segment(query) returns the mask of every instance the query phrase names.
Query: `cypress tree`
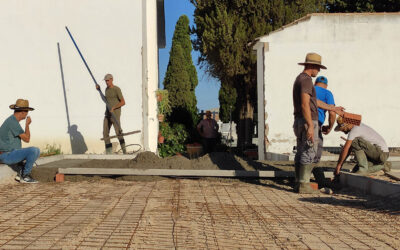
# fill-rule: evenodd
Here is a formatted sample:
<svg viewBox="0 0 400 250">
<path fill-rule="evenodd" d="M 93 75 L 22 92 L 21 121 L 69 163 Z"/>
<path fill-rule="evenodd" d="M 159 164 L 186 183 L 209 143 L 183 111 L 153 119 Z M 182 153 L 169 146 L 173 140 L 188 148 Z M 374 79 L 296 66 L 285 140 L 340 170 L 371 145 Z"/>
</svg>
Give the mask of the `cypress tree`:
<svg viewBox="0 0 400 250">
<path fill-rule="evenodd" d="M 195 89 L 198 83 L 197 73 L 191 57 L 192 46 L 190 36 L 189 20 L 186 15 L 182 15 L 178 20 L 175 27 L 170 54 L 169 62 L 163 84 L 164 84 L 165 89 L 168 89 L 172 111 L 168 118 L 171 123 L 179 123 L 184 124 L 190 135 L 193 137 L 195 125 L 196 125 L 198 120 L 197 109 L 197 102 L 195 94 Z"/>
</svg>

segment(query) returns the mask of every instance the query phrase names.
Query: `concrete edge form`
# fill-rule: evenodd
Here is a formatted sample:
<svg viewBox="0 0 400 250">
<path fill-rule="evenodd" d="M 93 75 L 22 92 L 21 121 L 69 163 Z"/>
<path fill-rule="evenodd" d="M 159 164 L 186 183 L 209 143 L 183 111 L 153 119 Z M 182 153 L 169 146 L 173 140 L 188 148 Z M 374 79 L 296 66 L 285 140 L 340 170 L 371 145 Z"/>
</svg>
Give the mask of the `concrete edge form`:
<svg viewBox="0 0 400 250">
<path fill-rule="evenodd" d="M 366 176 L 361 176 L 356 174 L 348 173 L 342 173 L 340 176 L 340 182 L 342 186 L 358 189 L 359 190 L 366 194 L 381 196 L 385 197 L 400 193 L 400 184 L 391 183 L 386 181 L 374 179 Z"/>
<path fill-rule="evenodd" d="M 65 154 L 67 155 L 63 155 L 63 159 L 75 160 L 80 159 L 102 160 L 129 160 L 133 159 L 138 155 L 136 154 L 116 155 L 109 154 L 111 155 L 103 154 Z"/>
<path fill-rule="evenodd" d="M 64 159 L 64 155 L 54 155 L 56 156 L 51 156 L 39 158 L 36 161 L 36 162 L 38 165 L 42 165 L 57 161 L 63 160 Z"/>
<path fill-rule="evenodd" d="M 251 177 L 255 178 L 260 177 L 294 177 L 294 171 L 256 171 L 234 170 L 201 170 L 167 169 L 119 169 L 97 168 L 59 168 L 58 173 L 63 174 L 102 175 L 126 175 L 149 176 L 176 176 L 207 177 L 242 177 L 244 178 Z M 334 176 L 332 172 L 325 172 L 326 179 Z"/>
</svg>

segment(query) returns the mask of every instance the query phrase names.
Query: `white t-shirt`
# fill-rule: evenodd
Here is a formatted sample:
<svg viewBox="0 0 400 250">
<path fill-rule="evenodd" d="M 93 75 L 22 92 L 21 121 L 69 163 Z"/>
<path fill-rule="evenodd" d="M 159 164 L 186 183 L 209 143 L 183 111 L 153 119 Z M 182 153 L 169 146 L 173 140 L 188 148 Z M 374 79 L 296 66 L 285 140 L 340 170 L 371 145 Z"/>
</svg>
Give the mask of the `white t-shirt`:
<svg viewBox="0 0 400 250">
<path fill-rule="evenodd" d="M 374 130 L 368 126 L 362 123 L 361 122 L 360 126 L 354 126 L 349 133 L 348 136 L 347 140 L 353 140 L 357 137 L 360 137 L 371 143 L 373 145 L 375 144 L 379 146 L 383 152 L 389 152 L 388 148 L 384 139 Z"/>
</svg>

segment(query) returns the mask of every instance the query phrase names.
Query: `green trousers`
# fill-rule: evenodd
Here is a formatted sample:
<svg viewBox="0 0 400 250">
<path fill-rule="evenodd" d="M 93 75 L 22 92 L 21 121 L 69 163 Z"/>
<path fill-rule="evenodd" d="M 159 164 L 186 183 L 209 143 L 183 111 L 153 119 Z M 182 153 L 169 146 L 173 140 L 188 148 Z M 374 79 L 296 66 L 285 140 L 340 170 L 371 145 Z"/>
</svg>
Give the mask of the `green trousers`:
<svg viewBox="0 0 400 250">
<path fill-rule="evenodd" d="M 355 155 L 355 157 L 359 169 L 358 169 L 357 173 L 371 173 L 376 172 L 384 168 L 384 166 L 389 156 L 389 152 L 383 152 L 381 148 L 376 145 L 371 143 L 360 137 L 356 137 L 353 141 L 351 147 Z"/>
</svg>

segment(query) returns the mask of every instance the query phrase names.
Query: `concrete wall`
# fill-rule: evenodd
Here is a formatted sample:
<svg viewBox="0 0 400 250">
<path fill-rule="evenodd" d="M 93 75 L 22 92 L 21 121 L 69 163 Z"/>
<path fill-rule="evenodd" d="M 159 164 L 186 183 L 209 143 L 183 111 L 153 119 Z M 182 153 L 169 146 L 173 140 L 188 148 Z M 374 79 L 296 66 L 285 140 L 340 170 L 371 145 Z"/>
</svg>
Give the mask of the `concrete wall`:
<svg viewBox="0 0 400 250">
<path fill-rule="evenodd" d="M 267 151 L 274 152 L 291 152 L 296 140 L 292 129 L 293 119 L 292 89 L 294 80 L 304 68 L 296 63 L 305 61 L 306 52 L 315 52 L 322 55 L 322 63 L 329 69 L 321 71 L 319 75 L 328 77 L 328 87 L 333 93 L 337 104 L 345 107 L 348 112 L 362 114 L 364 123 L 370 126 L 383 136 L 390 147 L 400 147 L 400 130 L 398 126 L 400 119 L 398 115 L 400 104 L 398 100 L 400 64 L 400 35 L 398 31 L 400 26 L 400 13 L 391 14 L 314 14 L 269 35 L 261 38 L 254 49 L 262 49 L 261 43 L 266 45 L 264 65 L 265 109 L 268 115 L 266 121 L 269 127 L 268 137 L 270 144 Z M 325 138 L 324 146 L 339 146 L 343 141 L 339 138 L 345 134 L 332 132 Z M 263 60 L 259 55 L 258 59 Z"/>
<path fill-rule="evenodd" d="M 66 94 L 70 121 L 70 125 L 76 125 L 75 146 L 78 150 L 86 144 L 88 153 L 104 153 L 104 144 L 101 140 L 105 105 L 101 100 L 93 82 L 66 31 L 65 26 L 69 28 L 99 84 L 105 89 L 104 75 L 111 72 L 114 76 L 114 83 L 122 89 L 126 104 L 122 109 L 121 123 L 124 132 L 143 129 L 144 110 L 141 106 L 146 105 L 146 110 L 156 111 L 155 93 L 145 93 L 154 99 L 154 103 L 147 100 L 145 105 L 142 98 L 144 64 L 151 63 L 152 67 L 151 74 L 157 75 L 157 39 L 154 35 L 143 39 L 143 30 L 144 20 L 156 34 L 156 15 L 155 0 L 150 1 L 128 0 L 45 0 L 5 0 L 0 2 L 0 7 L 3 11 L 0 21 L 1 34 L 0 39 L 0 72 L 2 84 L 0 114 L 1 122 L 13 112 L 7 107 L 19 98 L 29 99 L 31 105 L 36 110 L 30 113 L 32 119 L 31 130 L 32 136 L 30 144 L 43 148 L 48 144 L 61 144 L 63 153 L 71 153 L 71 146 L 67 121 L 66 102 L 63 92 L 57 44 L 60 43 L 65 80 Z M 144 148 L 144 135 L 140 133 L 125 138 L 127 144 L 139 144 Z M 146 58 L 142 59 L 142 45 L 145 40 L 154 47 L 144 48 L 152 54 L 152 61 L 148 62 Z M 143 11 L 145 2 L 155 11 L 144 12 L 154 16 L 144 17 Z M 147 134 L 152 133 L 156 144 L 157 127 L 152 125 L 153 131 L 146 130 Z M 154 77 L 149 82 L 157 87 L 158 78 Z M 154 145 L 146 149 L 156 150 Z"/>
</svg>

